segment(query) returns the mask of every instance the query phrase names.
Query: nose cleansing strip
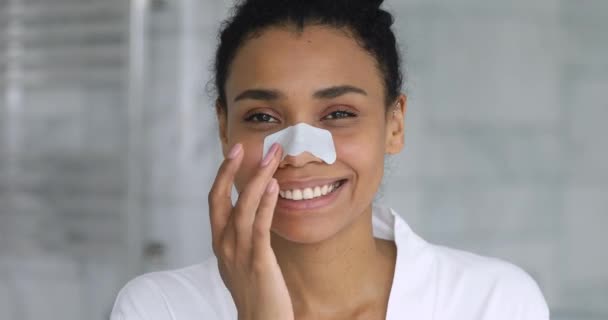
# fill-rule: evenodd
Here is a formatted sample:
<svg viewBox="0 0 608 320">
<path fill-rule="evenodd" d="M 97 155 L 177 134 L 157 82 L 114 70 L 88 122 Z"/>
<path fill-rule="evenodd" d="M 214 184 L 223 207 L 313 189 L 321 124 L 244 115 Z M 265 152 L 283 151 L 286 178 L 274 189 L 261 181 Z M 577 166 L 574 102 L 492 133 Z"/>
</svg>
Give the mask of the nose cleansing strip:
<svg viewBox="0 0 608 320">
<path fill-rule="evenodd" d="M 296 156 L 304 152 L 308 152 L 327 163 L 332 165 L 336 159 L 336 154 L 332 136 L 328 130 L 321 129 L 304 123 L 300 123 L 284 129 L 268 136 L 264 139 L 263 153 L 264 157 L 267 154 L 271 146 L 276 142 L 280 144 L 283 148 L 283 158 L 288 155 Z"/>
</svg>

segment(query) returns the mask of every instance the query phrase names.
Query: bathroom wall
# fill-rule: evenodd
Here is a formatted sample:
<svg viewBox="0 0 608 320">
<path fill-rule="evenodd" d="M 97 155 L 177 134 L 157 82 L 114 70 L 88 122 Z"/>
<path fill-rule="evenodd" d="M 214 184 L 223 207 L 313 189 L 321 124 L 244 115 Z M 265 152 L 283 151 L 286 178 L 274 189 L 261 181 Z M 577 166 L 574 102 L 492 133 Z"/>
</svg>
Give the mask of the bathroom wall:
<svg viewBox="0 0 608 320">
<path fill-rule="evenodd" d="M 122 1 L 46 0 L 7 0 L 0 3 L 0 319 L 14 320 L 37 319 L 105 319 L 116 289 L 124 281 L 121 218 L 126 195 L 127 115 L 125 102 L 125 79 L 128 57 L 127 23 L 128 12 Z"/>
<path fill-rule="evenodd" d="M 220 160 L 209 80 L 218 23 L 225 16 L 232 1 L 162 0 L 105 1 L 79 0 L 0 0 L 0 279 L 0 320 L 59 319 L 106 319 L 118 289 L 135 274 L 196 263 L 211 254 L 206 196 Z M 553 319 L 608 319 L 608 252 L 603 246 L 608 240 L 603 229 L 608 223 L 608 152 L 604 122 L 608 117 L 608 60 L 608 1 L 592 0 L 479 1 L 387 0 L 387 7 L 393 11 L 407 69 L 408 114 L 405 151 L 389 160 L 379 202 L 392 206 L 404 216 L 413 229 L 429 241 L 509 260 L 524 268 L 538 281 L 552 309 Z"/>
</svg>

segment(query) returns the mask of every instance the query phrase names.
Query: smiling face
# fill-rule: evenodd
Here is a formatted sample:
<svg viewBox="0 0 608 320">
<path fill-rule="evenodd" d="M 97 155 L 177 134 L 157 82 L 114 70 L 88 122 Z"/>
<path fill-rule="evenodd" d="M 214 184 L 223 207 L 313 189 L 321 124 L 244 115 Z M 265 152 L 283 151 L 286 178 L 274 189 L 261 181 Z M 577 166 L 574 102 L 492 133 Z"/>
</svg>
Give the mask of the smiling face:
<svg viewBox="0 0 608 320">
<path fill-rule="evenodd" d="M 222 146 L 225 154 L 235 143 L 242 143 L 245 151 L 241 168 L 234 181 L 239 193 L 258 169 L 262 154 L 264 138 L 273 133 L 302 122 L 332 132 L 337 158 L 334 164 L 329 165 L 308 153 L 285 157 L 274 176 L 278 180 L 282 196 L 294 199 L 298 193 L 314 193 L 316 186 L 336 189 L 324 196 L 309 200 L 279 199 L 273 220 L 272 231 L 287 240 L 302 243 L 312 243 L 322 241 L 334 235 L 371 210 L 371 204 L 383 176 L 384 155 L 398 153 L 403 145 L 403 117 L 405 110 L 405 96 L 401 95 L 389 109 L 384 106 L 385 92 L 382 78 L 375 59 L 359 46 L 345 31 L 323 26 L 307 26 L 301 33 L 282 27 L 270 28 L 244 43 L 233 60 L 226 83 L 226 111 L 218 108 Z"/>
</svg>

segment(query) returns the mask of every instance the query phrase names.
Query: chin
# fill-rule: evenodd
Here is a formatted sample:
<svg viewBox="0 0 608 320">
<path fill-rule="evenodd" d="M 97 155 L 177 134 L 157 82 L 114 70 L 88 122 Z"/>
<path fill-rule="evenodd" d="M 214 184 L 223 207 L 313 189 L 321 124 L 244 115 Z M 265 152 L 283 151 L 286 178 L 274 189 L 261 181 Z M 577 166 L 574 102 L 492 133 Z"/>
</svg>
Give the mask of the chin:
<svg viewBox="0 0 608 320">
<path fill-rule="evenodd" d="M 311 226 L 305 227 L 301 225 L 299 226 L 273 226 L 272 231 L 276 236 L 293 243 L 304 244 L 315 244 L 320 243 L 334 236 L 340 230 L 332 230 L 329 225 L 325 225 L 325 228 L 320 228 L 317 226 Z"/>
</svg>

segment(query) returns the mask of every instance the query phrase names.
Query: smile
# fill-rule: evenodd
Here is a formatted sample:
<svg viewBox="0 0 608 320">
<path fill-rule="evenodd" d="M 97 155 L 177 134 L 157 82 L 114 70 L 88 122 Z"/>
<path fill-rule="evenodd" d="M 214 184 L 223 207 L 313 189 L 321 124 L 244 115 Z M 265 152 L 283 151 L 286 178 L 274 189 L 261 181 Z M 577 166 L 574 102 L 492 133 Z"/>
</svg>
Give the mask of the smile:
<svg viewBox="0 0 608 320">
<path fill-rule="evenodd" d="M 316 186 L 307 187 L 302 189 L 298 189 L 280 190 L 279 193 L 280 197 L 284 199 L 298 201 L 305 200 L 309 200 L 322 197 L 332 193 L 336 191 L 346 180 L 340 180 L 333 183 Z"/>
</svg>

